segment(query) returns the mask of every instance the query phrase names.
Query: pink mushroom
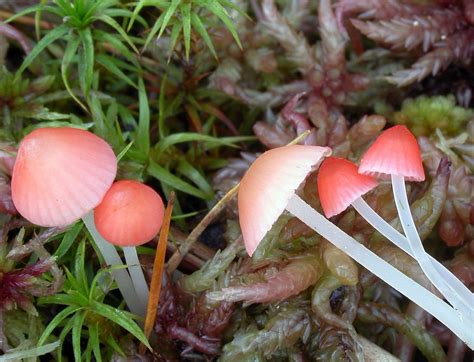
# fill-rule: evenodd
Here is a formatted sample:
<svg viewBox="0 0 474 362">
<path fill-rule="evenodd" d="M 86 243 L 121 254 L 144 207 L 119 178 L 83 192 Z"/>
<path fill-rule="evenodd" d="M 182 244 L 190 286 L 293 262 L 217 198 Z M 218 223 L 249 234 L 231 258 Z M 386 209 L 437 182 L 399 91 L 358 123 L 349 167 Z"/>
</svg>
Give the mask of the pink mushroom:
<svg viewBox="0 0 474 362">
<path fill-rule="evenodd" d="M 99 204 L 116 177 L 117 163 L 113 150 L 104 140 L 85 130 L 63 127 L 65 128 L 43 128 L 35 130 L 25 137 L 20 145 L 12 173 L 12 198 L 16 208 L 23 217 L 36 225 L 45 226 L 67 226 L 81 217 L 108 265 L 122 265 L 122 260 L 113 246 L 98 239 L 93 220 L 92 210 Z M 137 312 L 138 299 L 127 271 L 122 269 L 116 269 L 113 273 L 118 286 L 131 312 Z"/>
<path fill-rule="evenodd" d="M 139 298 L 144 315 L 149 294 L 148 286 L 144 276 L 135 247 L 146 243 L 157 235 L 163 222 L 164 212 L 164 205 L 160 196 L 151 188 L 139 182 L 131 180 L 122 180 L 114 183 L 105 195 L 102 201 L 94 211 L 94 218 L 97 229 L 104 239 L 114 245 L 123 247 L 126 260 L 136 292 Z"/>
<path fill-rule="evenodd" d="M 416 139 L 411 133 L 406 126 L 395 126 L 384 131 L 375 141 L 363 156 L 359 168 L 361 174 L 377 176 L 384 178 L 391 178 L 394 198 L 401 224 L 413 255 L 426 275 L 432 283 L 461 314 L 466 319 L 472 319 L 474 315 L 474 296 L 462 283 L 454 282 L 455 276 L 447 278 L 447 273 L 441 273 L 434 261 L 425 251 L 411 214 L 405 187 L 405 179 L 415 181 L 423 181 L 425 177 L 420 150 Z M 365 206 L 360 203 L 361 209 Z"/>
<path fill-rule="evenodd" d="M 12 196 L 15 206 L 20 214 L 34 224 L 47 227 L 68 225 L 82 217 L 99 204 L 105 193 L 111 186 L 117 172 L 117 163 L 113 150 L 105 141 L 91 133 L 80 129 L 70 128 L 41 128 L 32 132 L 24 138 L 20 145 L 12 174 Z"/>
<path fill-rule="evenodd" d="M 282 214 L 295 191 L 304 180 L 311 170 L 317 168 L 322 159 L 331 154 L 331 150 L 325 147 L 293 145 L 273 149 L 264 153 L 256 159 L 242 179 L 239 187 L 238 198 L 239 219 L 246 249 L 249 255 L 252 256 L 258 245 L 278 217 Z"/>
<path fill-rule="evenodd" d="M 240 223 L 245 245 L 249 254 L 253 253 L 266 233 L 285 209 L 295 216 L 366 268 L 433 315 L 469 345 L 474 347 L 474 337 L 469 326 L 459 320 L 453 308 L 429 291 L 402 273 L 338 228 L 299 197 L 295 192 L 311 170 L 316 168 L 323 158 L 330 155 L 331 149 L 323 147 L 294 145 L 273 149 L 262 154 L 251 166 L 242 180 L 239 189 L 238 200 Z"/>
</svg>

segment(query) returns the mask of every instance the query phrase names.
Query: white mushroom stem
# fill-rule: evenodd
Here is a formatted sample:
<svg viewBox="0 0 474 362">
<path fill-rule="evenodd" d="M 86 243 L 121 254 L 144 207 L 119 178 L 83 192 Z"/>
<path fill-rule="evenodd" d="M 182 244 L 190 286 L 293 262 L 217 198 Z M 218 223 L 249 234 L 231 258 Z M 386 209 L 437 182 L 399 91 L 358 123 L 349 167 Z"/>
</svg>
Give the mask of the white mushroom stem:
<svg viewBox="0 0 474 362">
<path fill-rule="evenodd" d="M 115 269 L 112 269 L 112 274 L 121 293 L 124 298 L 126 304 L 131 312 L 140 316 L 144 316 L 146 311 L 143 307 L 138 298 L 128 271 L 124 268 L 119 268 Z M 82 219 L 105 261 L 108 266 L 123 266 L 123 262 L 114 246 L 105 240 L 96 229 L 94 221 L 93 211 L 89 211 Z"/>
<path fill-rule="evenodd" d="M 383 219 L 360 197 L 351 204 L 363 218 L 385 237 L 412 257 L 416 259 L 414 252 L 411 249 L 409 240 L 402 234 Z M 436 270 L 453 288 L 457 293 L 458 299 L 450 302 L 455 308 L 459 310 L 474 323 L 474 294 L 453 274 L 439 262 L 428 254 L 428 258 Z"/>
<path fill-rule="evenodd" d="M 286 208 L 287 210 L 348 255 L 364 267 L 397 290 L 436 318 L 447 327 L 471 348 L 474 348 L 474 333 L 472 333 L 472 325 L 466 320 L 454 309 L 445 302 L 398 270 L 341 230 L 310 206 L 295 193 L 290 200 Z"/>
<path fill-rule="evenodd" d="M 123 247 L 125 258 L 136 293 L 144 310 L 146 310 L 147 303 L 149 295 L 149 289 L 137 254 L 136 247 Z"/>
<path fill-rule="evenodd" d="M 422 270 L 435 287 L 437 288 L 450 304 L 457 308 L 466 316 L 472 320 L 474 316 L 472 307 L 474 304 L 474 299 L 471 294 L 471 298 L 467 300 L 467 306 L 462 303 L 461 297 L 462 291 L 454 284 L 446 280 L 444 276 L 439 273 L 425 251 L 414 222 L 411 212 L 407 197 L 405 185 L 405 181 L 403 176 L 392 175 L 392 188 L 395 202 L 401 224 L 408 241 L 410 247 Z"/>
</svg>

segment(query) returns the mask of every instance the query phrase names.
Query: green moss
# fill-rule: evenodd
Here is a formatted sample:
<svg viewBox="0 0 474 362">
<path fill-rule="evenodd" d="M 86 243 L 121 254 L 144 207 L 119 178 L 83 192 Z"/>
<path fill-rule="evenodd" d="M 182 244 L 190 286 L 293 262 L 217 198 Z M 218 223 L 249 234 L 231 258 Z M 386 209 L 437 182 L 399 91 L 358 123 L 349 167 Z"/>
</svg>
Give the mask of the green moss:
<svg viewBox="0 0 474 362">
<path fill-rule="evenodd" d="M 422 96 L 415 99 L 409 99 L 403 102 L 401 110 L 395 113 L 393 117 L 394 122 L 398 124 L 406 124 L 412 131 L 416 135 L 429 135 L 437 128 L 441 129 L 443 133 L 453 135 L 461 132 L 466 125 L 468 120 L 474 117 L 474 111 L 460 107 L 455 104 L 454 96 L 440 96 L 430 97 Z"/>
</svg>

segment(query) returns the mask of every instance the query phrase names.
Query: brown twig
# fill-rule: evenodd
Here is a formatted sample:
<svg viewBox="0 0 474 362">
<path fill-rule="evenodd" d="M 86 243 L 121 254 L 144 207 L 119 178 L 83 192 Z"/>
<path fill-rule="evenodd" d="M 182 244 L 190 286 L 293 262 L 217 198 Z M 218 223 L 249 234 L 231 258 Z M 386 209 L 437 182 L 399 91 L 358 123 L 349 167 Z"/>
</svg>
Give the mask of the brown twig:
<svg viewBox="0 0 474 362">
<path fill-rule="evenodd" d="M 201 268 L 206 262 L 214 256 L 215 250 L 202 243 L 198 241 L 193 244 L 193 245 L 183 259 L 182 263 L 179 265 L 188 272 L 192 272 L 196 270 Z M 170 237 L 169 241 L 167 245 L 167 256 L 171 257 L 171 255 L 177 251 L 179 246 L 185 241 L 188 235 L 184 233 L 177 228 L 171 225 L 169 233 Z M 158 242 L 156 241 L 155 248 Z"/>
<path fill-rule="evenodd" d="M 23 16 L 15 19 L 14 22 L 20 23 L 21 24 L 35 26 L 36 20 L 33 18 L 27 16 Z M 49 30 L 54 28 L 56 26 L 55 25 L 46 21 L 40 21 L 39 24 L 41 28 Z M 0 10 L 0 18 L 3 19 L 8 19 L 16 14 L 13 14 L 15 13 Z"/>
<path fill-rule="evenodd" d="M 227 205 L 236 194 L 239 186 L 239 184 L 237 184 L 220 200 L 217 203 L 206 215 L 192 231 L 188 237 L 178 250 L 174 253 L 170 259 L 169 258 L 167 269 L 169 273 L 172 273 L 179 265 L 184 257 L 191 247 L 197 240 L 202 233 Z"/>
<path fill-rule="evenodd" d="M 171 192 L 165 212 L 164 220 L 161 231 L 155 257 L 152 277 L 150 285 L 150 290 L 147 307 L 144 329 L 145 336 L 148 338 L 153 328 L 156 319 L 157 307 L 159 302 L 163 269 L 166 252 L 166 248 L 174 200 L 175 196 L 174 192 Z M 140 353 L 144 354 L 146 346 L 142 344 L 140 347 Z"/>
</svg>

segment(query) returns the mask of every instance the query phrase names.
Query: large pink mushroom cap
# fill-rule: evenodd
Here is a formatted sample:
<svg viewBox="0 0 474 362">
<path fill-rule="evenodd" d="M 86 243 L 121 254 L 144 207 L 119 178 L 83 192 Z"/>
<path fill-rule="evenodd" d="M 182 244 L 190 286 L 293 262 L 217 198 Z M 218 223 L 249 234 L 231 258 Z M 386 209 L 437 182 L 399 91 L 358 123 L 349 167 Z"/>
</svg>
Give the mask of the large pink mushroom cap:
<svg viewBox="0 0 474 362">
<path fill-rule="evenodd" d="M 329 218 L 342 212 L 353 202 L 358 198 L 376 187 L 378 183 L 373 177 L 366 175 L 359 174 L 356 165 L 349 161 L 341 158 L 329 157 L 323 161 L 318 173 L 318 192 L 320 201 L 325 215 Z"/>
<path fill-rule="evenodd" d="M 386 130 L 379 136 L 366 152 L 362 158 L 360 163 L 359 172 L 363 174 L 384 178 L 386 178 L 391 175 L 396 175 L 403 176 L 410 181 L 424 181 L 425 177 L 420 149 L 416 139 L 406 126 L 401 125 L 397 125 Z"/>
<path fill-rule="evenodd" d="M 331 149 L 326 147 L 295 145 L 272 149 L 262 154 L 249 168 L 240 183 L 238 194 L 238 204 L 240 225 L 247 253 L 251 256 L 265 235 L 285 209 L 291 197 L 313 168 L 317 167 L 323 158 L 331 154 Z"/>
<path fill-rule="evenodd" d="M 148 186 L 137 181 L 129 180 L 122 180 L 114 183 L 94 212 L 94 219 L 98 231 L 106 240 L 115 245 L 122 246 L 136 246 L 144 244 L 154 238 L 158 233 L 162 225 L 164 216 L 164 205 L 162 200 L 158 193 Z"/>
<path fill-rule="evenodd" d="M 117 162 L 113 150 L 104 140 L 85 130 L 64 127 L 66 128 L 43 128 L 35 130 L 25 137 L 20 145 L 12 174 L 12 197 L 15 207 L 22 216 L 34 224 L 42 226 L 65 226 L 82 217 L 99 204 L 115 178 L 117 169 Z"/>
</svg>

